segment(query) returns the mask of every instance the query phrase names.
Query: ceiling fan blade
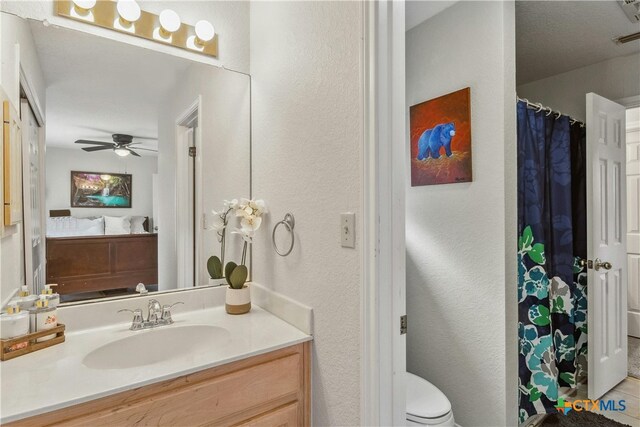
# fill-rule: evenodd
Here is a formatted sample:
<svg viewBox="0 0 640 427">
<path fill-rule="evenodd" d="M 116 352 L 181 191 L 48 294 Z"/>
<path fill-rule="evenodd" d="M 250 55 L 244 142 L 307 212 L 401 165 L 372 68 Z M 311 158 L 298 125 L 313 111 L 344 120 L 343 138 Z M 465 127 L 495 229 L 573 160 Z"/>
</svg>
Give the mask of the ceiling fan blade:
<svg viewBox="0 0 640 427">
<path fill-rule="evenodd" d="M 91 140 L 76 140 L 75 143 L 78 144 L 89 144 L 98 145 L 111 146 L 115 145 L 111 142 L 93 141 Z"/>
<path fill-rule="evenodd" d="M 155 141 L 159 139 L 156 137 L 152 137 L 136 136 L 132 136 L 133 139 L 153 140 Z"/>
<path fill-rule="evenodd" d="M 139 154 L 132 150 L 133 149 L 125 148 L 133 155 L 138 157 L 142 157 Z"/>
<path fill-rule="evenodd" d="M 148 149 L 149 148 L 134 147 L 136 151 L 137 150 L 142 150 L 147 151 L 158 152 L 158 150 Z"/>
<path fill-rule="evenodd" d="M 95 147 L 83 147 L 82 150 L 89 152 L 104 150 L 110 150 L 114 148 L 111 146 L 97 146 Z"/>
</svg>

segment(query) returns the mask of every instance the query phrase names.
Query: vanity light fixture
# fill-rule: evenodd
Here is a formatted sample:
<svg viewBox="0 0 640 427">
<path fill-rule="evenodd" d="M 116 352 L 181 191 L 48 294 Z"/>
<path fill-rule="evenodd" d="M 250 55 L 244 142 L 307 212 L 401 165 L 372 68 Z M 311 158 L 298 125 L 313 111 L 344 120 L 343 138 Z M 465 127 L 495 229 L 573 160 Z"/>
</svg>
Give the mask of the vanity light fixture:
<svg viewBox="0 0 640 427">
<path fill-rule="evenodd" d="M 120 24 L 121 24 L 125 27 L 130 27 L 134 23 L 139 20 L 141 15 L 141 11 L 140 7 L 135 0 L 118 0 L 116 8 L 119 15 Z"/>
<path fill-rule="evenodd" d="M 114 151 L 117 155 L 121 157 L 125 157 L 129 155 L 130 153 L 127 149 L 123 148 L 115 148 Z"/>
<path fill-rule="evenodd" d="M 215 30 L 212 24 L 208 21 L 204 20 L 199 20 L 195 25 L 195 35 L 196 33 L 195 44 L 198 46 L 203 46 L 209 43 L 214 39 L 215 35 Z"/>
<path fill-rule="evenodd" d="M 170 9 L 166 9 L 161 12 L 159 16 L 160 30 L 160 35 L 165 38 L 169 38 L 172 34 L 180 29 L 181 23 L 179 15 L 174 11 Z"/>
<path fill-rule="evenodd" d="M 212 57 L 218 57 L 218 41 L 219 37 L 210 21 L 201 20 L 195 26 L 181 22 L 179 15 L 174 10 L 168 9 L 163 10 L 159 15 L 142 10 L 137 0 L 55 0 L 56 13 L 59 16 L 153 41 Z"/>
<path fill-rule="evenodd" d="M 82 15 L 86 15 L 96 4 L 96 0 L 73 0 L 73 2 L 74 8 L 76 12 Z"/>
</svg>

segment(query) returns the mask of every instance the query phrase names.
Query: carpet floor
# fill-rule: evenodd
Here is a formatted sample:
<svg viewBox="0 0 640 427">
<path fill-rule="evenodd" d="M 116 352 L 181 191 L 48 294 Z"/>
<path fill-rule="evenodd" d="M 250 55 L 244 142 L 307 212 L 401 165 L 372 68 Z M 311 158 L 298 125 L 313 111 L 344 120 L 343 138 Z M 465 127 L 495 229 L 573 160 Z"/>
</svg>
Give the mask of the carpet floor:
<svg viewBox="0 0 640 427">
<path fill-rule="evenodd" d="M 584 411 L 580 412 L 574 411 L 570 411 L 567 415 L 557 414 L 553 414 L 546 417 L 540 427 L 620 427 L 628 426 L 627 424 L 623 424 L 610 419 L 596 413 Z"/>
<path fill-rule="evenodd" d="M 640 339 L 629 336 L 628 339 L 628 375 L 636 378 L 640 379 Z"/>
</svg>

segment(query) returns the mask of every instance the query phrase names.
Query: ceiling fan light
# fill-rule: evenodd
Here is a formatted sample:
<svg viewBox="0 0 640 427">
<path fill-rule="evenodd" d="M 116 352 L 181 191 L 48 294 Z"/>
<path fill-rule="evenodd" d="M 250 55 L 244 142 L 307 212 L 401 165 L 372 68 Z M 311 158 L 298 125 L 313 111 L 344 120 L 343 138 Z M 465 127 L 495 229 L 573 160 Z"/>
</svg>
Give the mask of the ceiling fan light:
<svg viewBox="0 0 640 427">
<path fill-rule="evenodd" d="M 140 7 L 135 0 L 118 0 L 117 5 L 117 10 L 121 20 L 124 21 L 125 24 L 130 25 L 135 22 L 139 19 L 141 15 L 141 11 Z"/>
<path fill-rule="evenodd" d="M 124 148 L 115 148 L 114 151 L 118 156 L 125 157 L 129 155 L 130 154 L 129 150 L 128 150 Z"/>
</svg>

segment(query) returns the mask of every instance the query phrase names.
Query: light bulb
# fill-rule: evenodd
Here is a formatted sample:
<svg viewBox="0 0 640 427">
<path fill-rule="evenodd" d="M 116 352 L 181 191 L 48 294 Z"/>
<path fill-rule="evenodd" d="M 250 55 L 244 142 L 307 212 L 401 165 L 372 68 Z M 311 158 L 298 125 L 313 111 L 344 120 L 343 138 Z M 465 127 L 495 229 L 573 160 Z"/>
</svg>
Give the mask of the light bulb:
<svg viewBox="0 0 640 427">
<path fill-rule="evenodd" d="M 83 12 L 87 12 L 91 9 L 96 5 L 96 0 L 73 0 L 74 7 L 80 11 Z"/>
<path fill-rule="evenodd" d="M 123 148 L 117 148 L 113 151 L 119 156 L 124 157 L 129 155 L 130 153 L 127 149 Z"/>
<path fill-rule="evenodd" d="M 140 18 L 141 14 L 141 10 L 139 6 L 135 0 L 118 0 L 117 5 L 117 10 L 121 20 L 125 22 L 122 22 L 127 25 L 130 25 L 135 22 Z"/>
<path fill-rule="evenodd" d="M 211 41 L 215 36 L 215 31 L 213 25 L 209 22 L 205 20 L 199 20 L 195 25 L 196 41 L 195 39 L 196 44 L 200 45 L 204 45 Z"/>
<path fill-rule="evenodd" d="M 176 31 L 180 28 L 181 24 L 179 15 L 175 11 L 168 9 L 166 9 L 161 12 L 159 16 L 159 20 L 161 28 L 162 36 L 168 37 L 172 33 Z"/>
</svg>

